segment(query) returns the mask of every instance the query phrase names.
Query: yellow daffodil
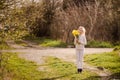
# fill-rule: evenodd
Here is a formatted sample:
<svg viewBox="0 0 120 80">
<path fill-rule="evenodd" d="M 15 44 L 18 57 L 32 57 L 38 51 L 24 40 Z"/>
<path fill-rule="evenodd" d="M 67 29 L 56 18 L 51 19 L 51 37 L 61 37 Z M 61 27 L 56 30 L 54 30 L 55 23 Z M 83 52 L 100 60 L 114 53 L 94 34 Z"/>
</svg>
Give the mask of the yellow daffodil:
<svg viewBox="0 0 120 80">
<path fill-rule="evenodd" d="M 78 30 L 73 30 L 72 33 L 74 36 L 78 36 L 80 34 Z"/>
</svg>

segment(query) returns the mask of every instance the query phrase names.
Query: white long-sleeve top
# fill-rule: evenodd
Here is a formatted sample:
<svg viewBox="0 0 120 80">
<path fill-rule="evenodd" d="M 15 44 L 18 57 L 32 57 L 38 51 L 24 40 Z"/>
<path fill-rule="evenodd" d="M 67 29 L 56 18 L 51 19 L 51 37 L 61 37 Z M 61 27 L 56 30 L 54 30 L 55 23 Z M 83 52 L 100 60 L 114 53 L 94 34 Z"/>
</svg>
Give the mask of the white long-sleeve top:
<svg viewBox="0 0 120 80">
<path fill-rule="evenodd" d="M 78 39 L 78 43 L 77 40 L 77 38 L 74 39 L 74 42 L 76 49 L 84 49 L 84 47 L 87 43 L 86 36 L 84 35 L 79 35 Z"/>
</svg>

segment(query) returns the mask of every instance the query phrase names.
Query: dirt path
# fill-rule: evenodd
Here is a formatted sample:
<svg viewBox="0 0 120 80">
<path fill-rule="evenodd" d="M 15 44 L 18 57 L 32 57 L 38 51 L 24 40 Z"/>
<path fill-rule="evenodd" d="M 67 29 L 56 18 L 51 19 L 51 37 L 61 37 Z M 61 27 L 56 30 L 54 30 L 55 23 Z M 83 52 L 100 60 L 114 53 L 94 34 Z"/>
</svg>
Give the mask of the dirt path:
<svg viewBox="0 0 120 80">
<path fill-rule="evenodd" d="M 20 49 L 12 50 L 3 50 L 3 52 L 22 52 L 22 54 L 19 54 L 19 57 L 24 58 L 27 60 L 33 61 L 37 63 L 38 65 L 44 63 L 43 57 L 48 56 L 53 56 L 64 60 L 67 61 L 71 62 L 76 63 L 75 54 L 75 49 L 73 48 L 30 48 L 26 47 L 28 48 L 23 48 L 22 46 L 22 48 L 17 45 L 17 47 L 15 47 Z M 110 74 L 110 73 L 104 70 L 100 70 L 97 68 L 93 66 L 91 66 L 85 63 L 84 66 L 84 68 L 93 72 L 95 72 L 100 76 L 109 76 Z M 98 54 L 104 52 L 110 52 L 114 49 L 108 48 L 86 48 L 85 54 L 93 54 L 97 53 Z"/>
<path fill-rule="evenodd" d="M 25 48 L 27 49 L 23 49 L 9 50 L 1 50 L 4 52 L 21 52 L 25 54 L 20 54 L 20 56 L 25 58 L 25 59 L 34 61 L 38 63 L 39 64 L 41 64 L 43 61 L 41 58 L 45 56 L 53 56 L 63 59 L 67 61 L 75 62 L 75 49 L 73 48 L 47 48 L 43 49 L 29 48 Z M 114 49 L 106 48 L 86 48 L 85 54 L 97 54 L 95 53 L 99 54 L 103 52 L 109 52 L 113 50 Z"/>
</svg>

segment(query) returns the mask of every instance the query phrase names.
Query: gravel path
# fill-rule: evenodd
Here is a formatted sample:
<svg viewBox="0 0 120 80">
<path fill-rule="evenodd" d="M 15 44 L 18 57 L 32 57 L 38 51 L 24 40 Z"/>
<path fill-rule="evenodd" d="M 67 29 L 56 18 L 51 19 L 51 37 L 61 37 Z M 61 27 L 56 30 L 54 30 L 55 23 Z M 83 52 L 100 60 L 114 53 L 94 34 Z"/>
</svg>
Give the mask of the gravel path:
<svg viewBox="0 0 120 80">
<path fill-rule="evenodd" d="M 25 58 L 25 59 L 34 61 L 38 63 L 39 64 L 41 64 L 43 61 L 42 57 L 47 56 L 53 56 L 57 57 L 61 59 L 63 59 L 67 61 L 75 62 L 75 49 L 73 48 L 47 48 L 43 49 L 29 48 L 25 48 L 27 49 L 23 49 L 9 50 L 1 50 L 4 52 L 21 52 L 25 54 L 19 54 L 19 56 Z M 110 52 L 114 49 L 110 48 L 86 48 L 85 53 L 86 54 L 97 54 L 95 53 L 99 54 L 103 52 Z"/>
</svg>

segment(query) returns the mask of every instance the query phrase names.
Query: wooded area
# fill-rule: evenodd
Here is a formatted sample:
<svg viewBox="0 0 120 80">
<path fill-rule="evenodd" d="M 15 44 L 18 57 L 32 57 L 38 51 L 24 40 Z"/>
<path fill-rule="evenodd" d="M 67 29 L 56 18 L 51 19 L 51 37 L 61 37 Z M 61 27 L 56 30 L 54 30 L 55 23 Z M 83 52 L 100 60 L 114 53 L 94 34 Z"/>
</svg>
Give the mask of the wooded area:
<svg viewBox="0 0 120 80">
<path fill-rule="evenodd" d="M 59 39 L 63 41 L 64 42 L 68 43 L 73 41 L 73 37 L 71 33 L 73 29 L 77 29 L 80 25 L 85 27 L 87 32 L 86 31 L 87 39 L 90 40 L 106 41 L 115 42 L 120 41 L 120 1 L 118 0 L 38 0 L 37 2 L 34 0 L 0 0 L 0 40 L 7 39 L 18 39 L 23 37 L 27 35 L 33 35 L 39 37 L 49 37 L 55 39 Z"/>
</svg>

